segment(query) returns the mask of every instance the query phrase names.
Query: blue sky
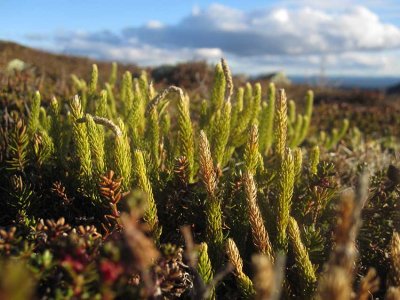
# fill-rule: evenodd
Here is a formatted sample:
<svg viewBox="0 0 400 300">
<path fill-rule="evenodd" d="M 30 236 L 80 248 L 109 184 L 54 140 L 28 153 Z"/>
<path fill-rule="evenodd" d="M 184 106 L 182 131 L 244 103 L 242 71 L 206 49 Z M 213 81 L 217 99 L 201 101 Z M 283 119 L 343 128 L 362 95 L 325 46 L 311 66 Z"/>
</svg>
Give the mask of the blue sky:
<svg viewBox="0 0 400 300">
<path fill-rule="evenodd" d="M 331 75 L 400 76 L 400 0 L 347 0 L 325 1 L 302 0 L 260 1 L 251 0 L 219 1 L 166 0 L 151 1 L 57 0 L 0 0 L 0 38 L 55 52 L 90 56 L 95 58 L 135 63 L 145 65 L 169 64 L 192 59 L 203 59 L 213 63 L 223 56 L 227 58 L 235 72 L 253 74 L 284 70 L 290 74 L 314 75 L 322 70 Z"/>
</svg>

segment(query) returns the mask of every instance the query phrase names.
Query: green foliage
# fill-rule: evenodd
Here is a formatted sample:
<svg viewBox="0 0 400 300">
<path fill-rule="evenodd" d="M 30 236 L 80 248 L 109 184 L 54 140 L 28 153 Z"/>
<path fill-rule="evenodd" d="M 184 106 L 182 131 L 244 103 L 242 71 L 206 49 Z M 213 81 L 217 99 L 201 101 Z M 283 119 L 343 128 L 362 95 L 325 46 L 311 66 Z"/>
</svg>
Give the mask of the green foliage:
<svg viewBox="0 0 400 300">
<path fill-rule="evenodd" d="M 198 263 L 197 268 L 200 276 L 205 284 L 209 284 L 212 281 L 213 277 L 213 272 L 212 268 L 211 263 L 208 256 L 208 247 L 206 243 L 202 243 L 199 247 L 198 256 Z"/>
<path fill-rule="evenodd" d="M 192 124 L 190 116 L 189 104 L 189 98 L 181 94 L 178 100 L 178 141 L 179 155 L 186 157 L 189 163 L 189 181 L 191 182 L 193 178 L 194 174 L 194 136 Z M 169 126 L 167 124 L 164 135 L 166 135 Z"/>
<path fill-rule="evenodd" d="M 222 107 L 225 100 L 226 81 L 222 65 L 223 64 L 219 63 L 216 65 L 215 72 L 214 83 L 211 98 L 211 102 L 210 113 L 213 113 L 219 111 Z"/>
<path fill-rule="evenodd" d="M 273 131 L 274 120 L 275 112 L 275 100 L 276 96 L 275 85 L 270 82 L 268 90 L 268 101 L 264 102 L 261 110 L 260 123 L 260 149 L 262 153 L 267 154 L 272 145 L 274 136 Z"/>
<path fill-rule="evenodd" d="M 28 161 L 28 151 L 29 137 L 27 132 L 27 128 L 22 119 L 17 119 L 14 123 L 14 128 L 10 135 L 9 142 L 9 153 L 7 161 L 7 169 L 14 172 L 18 171 L 23 172 Z"/>
<path fill-rule="evenodd" d="M 4 299 L 10 299 L 19 300 L 32 299 L 34 295 L 34 290 L 36 282 L 36 279 L 34 274 L 28 267 L 24 262 L 18 261 L 14 261 L 11 260 L 7 261 L 0 261 L 0 279 L 0 286 L 1 294 Z M 23 282 L 23 285 L 19 284 L 19 283 Z"/>
<path fill-rule="evenodd" d="M 250 124 L 258 124 L 259 115 L 261 102 L 262 96 L 261 84 L 260 83 L 256 83 L 254 86 L 254 96 L 252 106 L 252 111 L 250 121 L 251 119 Z"/>
<path fill-rule="evenodd" d="M 294 166 L 295 182 L 297 182 L 301 179 L 300 178 L 302 171 L 303 160 L 303 156 L 301 148 L 295 148 L 293 151 Z"/>
<path fill-rule="evenodd" d="M 238 90 L 238 95 L 239 101 L 243 101 L 242 109 L 237 117 L 237 121 L 235 125 L 235 130 L 231 130 L 230 138 L 232 147 L 238 147 L 245 143 L 247 139 L 246 133 L 252 119 L 253 109 L 254 108 L 253 101 L 254 100 L 253 95 L 253 89 L 250 83 L 247 83 L 244 90 Z"/>
<path fill-rule="evenodd" d="M 96 109 L 96 116 L 103 117 L 107 117 L 108 114 L 107 109 L 107 102 L 108 94 L 106 90 L 102 90 L 100 94 L 100 96 Z"/>
<path fill-rule="evenodd" d="M 212 134 L 213 138 L 212 146 L 212 152 L 214 155 L 214 160 L 219 167 L 223 167 L 225 163 L 228 158 L 226 152 L 226 145 L 227 147 L 230 131 L 231 106 L 230 100 L 223 103 L 223 107 L 215 114 L 215 123 Z"/>
<path fill-rule="evenodd" d="M 134 150 L 134 171 L 138 186 L 146 195 L 146 208 L 144 218 L 149 225 L 151 231 L 155 240 L 158 240 L 161 234 L 161 228 L 158 220 L 156 203 L 154 197 L 151 183 L 148 177 L 147 170 L 144 159 L 142 151 L 138 150 Z"/>
<path fill-rule="evenodd" d="M 86 113 L 87 129 L 88 136 L 89 138 L 89 142 L 91 146 L 90 151 L 91 149 L 91 157 L 94 159 L 92 164 L 94 173 L 98 176 L 104 174 L 105 170 L 105 162 L 104 139 L 104 132 L 103 128 L 98 127 L 94 121 L 91 115 L 87 114 Z"/>
<path fill-rule="evenodd" d="M 330 135 L 327 135 L 323 130 L 320 134 L 320 140 L 321 142 L 327 150 L 329 150 L 335 147 L 338 143 L 344 137 L 348 130 L 349 126 L 349 121 L 348 119 L 344 119 L 341 125 L 340 129 L 334 128 L 332 130 Z"/>
<path fill-rule="evenodd" d="M 96 93 L 98 81 L 98 68 L 96 64 L 93 64 L 92 66 L 92 70 L 91 77 L 89 85 L 89 93 L 90 95 L 94 95 Z"/>
<path fill-rule="evenodd" d="M 248 170 L 251 174 L 255 174 L 258 167 L 262 162 L 262 158 L 259 152 L 258 135 L 258 129 L 256 125 L 252 125 L 250 129 L 248 142 L 247 142 L 244 154 L 244 161 L 247 172 Z"/>
<path fill-rule="evenodd" d="M 287 139 L 287 128 L 288 124 L 287 107 L 287 101 L 285 92 L 282 88 L 279 92 L 278 100 L 276 104 L 275 121 L 275 151 L 279 157 L 283 160 L 286 149 Z"/>
<path fill-rule="evenodd" d="M 147 129 L 146 138 L 148 141 L 150 152 L 150 156 L 155 168 L 159 168 L 158 167 L 161 161 L 161 158 L 159 154 L 160 136 L 159 116 L 157 111 L 154 107 L 149 113 L 149 117 Z"/>
<path fill-rule="evenodd" d="M 288 112 L 288 126 L 289 130 L 288 134 L 289 138 L 289 144 L 290 148 L 294 148 L 302 144 L 307 136 L 310 126 L 313 108 L 313 102 L 314 96 L 312 91 L 308 91 L 306 97 L 306 102 L 305 111 L 304 115 L 300 114 L 296 114 L 296 105 L 293 100 L 289 101 Z"/>
<path fill-rule="evenodd" d="M 289 239 L 295 255 L 296 265 L 300 272 L 299 277 L 302 282 L 305 294 L 311 296 L 314 290 L 314 286 L 317 280 L 314 268 L 310 260 L 307 249 L 305 247 L 302 242 L 299 228 L 295 218 L 289 217 L 288 231 Z"/>
<path fill-rule="evenodd" d="M 116 116 L 117 113 L 116 102 L 114 95 L 113 88 L 109 83 L 106 83 L 105 85 L 107 93 L 108 99 L 107 97 L 107 102 L 109 105 L 108 109 L 111 116 Z"/>
<path fill-rule="evenodd" d="M 131 157 L 132 153 L 131 152 L 127 135 L 124 125 L 123 121 L 119 118 L 118 127 L 117 127 L 121 132 L 116 133 L 114 139 L 114 152 L 113 159 L 114 157 L 114 162 L 113 166 L 117 173 L 123 180 L 122 184 L 124 188 L 128 188 L 131 186 L 132 172 L 132 162 Z"/>
<path fill-rule="evenodd" d="M 217 193 L 217 178 L 210 150 L 210 146 L 207 137 L 202 130 L 200 134 L 199 148 L 201 177 L 204 185 L 207 191 L 207 198 L 205 202 L 206 228 L 206 234 L 207 244 L 210 245 L 211 254 L 213 265 L 220 265 L 220 252 L 223 246 L 222 216 L 221 203 Z"/>
<path fill-rule="evenodd" d="M 317 170 L 320 159 L 320 150 L 318 146 L 314 146 L 311 150 L 310 154 L 309 155 L 309 164 L 310 172 L 313 174 L 317 174 Z"/>
<path fill-rule="evenodd" d="M 278 249 L 285 250 L 287 249 L 287 227 L 289 223 L 290 212 L 291 210 L 293 192 L 295 176 L 294 161 L 292 153 L 290 149 L 286 148 L 280 161 L 279 173 L 278 178 L 278 193 L 277 214 L 276 212 L 277 220 L 277 245 Z"/>
<path fill-rule="evenodd" d="M 198 255 L 197 270 L 201 279 L 202 279 L 203 283 L 207 285 L 211 284 L 214 276 L 214 273 L 212 267 L 211 262 L 208 255 L 208 247 L 206 243 L 200 243 L 198 251 Z M 215 297 L 215 292 L 213 288 L 208 299 L 214 299 Z"/>
<path fill-rule="evenodd" d="M 108 83 L 109 83 L 111 87 L 114 87 L 116 83 L 117 79 L 118 71 L 118 66 L 116 62 L 113 62 L 112 64 L 112 68 L 109 79 Z"/>
<path fill-rule="evenodd" d="M 38 168 L 39 167 L 40 167 L 51 159 L 52 155 L 54 151 L 54 146 L 53 142 L 48 134 L 45 130 L 39 130 L 34 136 L 33 147 L 33 151 Z"/>
<path fill-rule="evenodd" d="M 133 104 L 134 99 L 133 90 L 132 74 L 128 71 L 126 72 L 125 72 L 123 76 L 120 95 L 122 104 L 123 104 L 125 113 L 131 113 L 131 111 Z"/>
<path fill-rule="evenodd" d="M 83 116 L 83 110 L 78 95 L 70 103 L 72 123 L 72 138 L 74 142 L 75 146 L 75 150 L 76 156 L 79 162 L 79 172 L 78 179 L 80 183 L 83 187 L 89 188 L 92 184 L 91 180 L 92 178 L 92 166 L 90 146 L 88 133 L 86 123 L 80 123 L 79 121 Z"/>
<path fill-rule="evenodd" d="M 238 286 L 243 298 L 248 299 L 253 298 L 255 293 L 252 281 L 243 271 L 243 262 L 238 249 L 235 243 L 232 239 L 228 239 L 226 246 L 226 252 L 230 263 L 233 265 L 234 269 L 235 278 Z"/>
<path fill-rule="evenodd" d="M 151 88 L 148 83 L 147 74 L 145 71 L 142 71 L 140 76 L 138 80 L 139 87 L 141 95 L 143 98 L 144 103 L 146 103 L 150 101 L 151 97 L 153 97 L 152 93 Z"/>
<path fill-rule="evenodd" d="M 231 128 L 236 128 L 237 123 L 239 114 L 242 112 L 243 108 L 243 103 L 244 89 L 241 87 L 240 86 L 237 90 L 236 95 L 236 100 L 234 104 L 232 109 L 231 120 Z"/>
<path fill-rule="evenodd" d="M 40 124 L 39 119 L 40 109 L 41 99 L 40 92 L 36 91 L 33 97 L 30 109 L 30 113 L 27 127 L 28 133 L 31 139 L 32 138 L 34 134 L 38 129 Z"/>
<path fill-rule="evenodd" d="M 54 143 L 55 151 L 55 153 L 60 164 L 63 160 L 62 150 L 63 148 L 62 142 L 63 142 L 63 131 L 61 119 L 61 113 L 59 103 L 57 99 L 53 98 L 50 103 L 49 115 L 50 117 L 50 123 L 49 134 L 52 139 Z"/>
</svg>

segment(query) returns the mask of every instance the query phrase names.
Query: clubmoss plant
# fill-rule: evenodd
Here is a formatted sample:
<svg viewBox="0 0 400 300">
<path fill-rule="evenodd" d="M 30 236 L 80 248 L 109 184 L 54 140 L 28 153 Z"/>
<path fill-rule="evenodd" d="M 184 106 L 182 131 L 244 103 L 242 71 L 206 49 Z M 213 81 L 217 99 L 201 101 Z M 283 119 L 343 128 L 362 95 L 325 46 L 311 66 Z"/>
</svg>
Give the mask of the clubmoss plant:
<svg viewBox="0 0 400 300">
<path fill-rule="evenodd" d="M 300 229 L 299 228 L 296 220 L 292 217 L 289 218 L 288 231 L 289 239 L 295 255 L 296 265 L 300 272 L 300 279 L 302 282 L 305 293 L 311 296 L 313 293 L 314 289 L 317 279 L 314 268 L 308 256 L 308 252 L 301 239 Z"/>
<path fill-rule="evenodd" d="M 292 203 L 293 190 L 295 177 L 294 162 L 292 151 L 287 147 L 281 159 L 280 164 L 278 184 L 278 193 L 277 214 L 277 241 L 278 249 L 285 250 L 286 252 L 287 246 L 287 229 L 289 222 Z"/>
<path fill-rule="evenodd" d="M 92 185 L 91 180 L 93 172 L 92 168 L 92 164 L 90 146 L 88 134 L 87 127 L 85 123 L 80 123 L 77 121 L 83 117 L 83 112 L 80 100 L 76 95 L 70 104 L 72 121 L 72 138 L 74 142 L 76 155 L 79 161 L 79 174 L 78 178 L 82 186 L 88 188 Z"/>
<path fill-rule="evenodd" d="M 214 276 L 213 268 L 212 267 L 211 262 L 208 255 L 208 247 L 206 243 L 201 243 L 198 248 L 198 255 L 197 270 L 204 284 L 208 285 L 211 284 Z M 213 288 L 211 294 L 208 299 L 215 299 L 214 289 Z"/>
<path fill-rule="evenodd" d="M 314 146 L 311 150 L 310 154 L 309 155 L 309 167 L 312 174 L 317 174 L 317 170 L 320 159 L 320 151 L 319 146 Z"/>
<path fill-rule="evenodd" d="M 246 299 L 251 299 L 255 293 L 253 284 L 251 280 L 243 271 L 243 262 L 238 249 L 235 243 L 232 239 L 228 239 L 226 243 L 226 251 L 228 258 L 229 262 L 233 265 L 237 284 L 239 287 L 243 297 Z"/>
<path fill-rule="evenodd" d="M 105 173 L 105 162 L 104 139 L 104 131 L 102 127 L 98 127 L 90 114 L 86 114 L 87 130 L 90 146 L 91 144 L 91 157 L 95 159 L 93 159 L 93 169 L 94 173 L 98 176 Z"/>
<path fill-rule="evenodd" d="M 206 232 L 207 244 L 210 245 L 211 254 L 213 265 L 219 265 L 218 257 L 220 257 L 221 250 L 223 249 L 223 242 L 224 238 L 222 228 L 222 215 L 220 199 L 218 198 L 217 189 L 217 179 L 215 170 L 210 150 L 209 142 L 205 133 L 201 130 L 200 135 L 199 147 L 200 163 L 200 172 L 202 180 L 207 192 L 207 197 L 205 205 L 206 223 Z"/>
<path fill-rule="evenodd" d="M 253 242 L 259 253 L 264 254 L 272 263 L 274 260 L 274 256 L 272 247 L 268 233 L 264 225 L 264 221 L 257 203 L 257 190 L 252 173 L 249 171 L 247 171 L 244 176 L 244 184 L 248 209 L 249 216 L 248 217 L 252 233 Z"/>
<path fill-rule="evenodd" d="M 30 113 L 27 127 L 28 131 L 28 135 L 32 138 L 34 134 L 39 128 L 40 123 L 39 120 L 40 109 L 41 101 L 41 97 L 39 91 L 36 91 L 32 99 L 32 101 L 30 109 Z"/>
<path fill-rule="evenodd" d="M 158 241 L 160 237 L 162 228 L 160 227 L 158 218 L 157 213 L 157 208 L 154 197 L 151 183 L 148 177 L 147 170 L 144 159 L 142 151 L 138 150 L 135 150 L 134 154 L 134 171 L 138 186 L 146 195 L 146 208 L 144 216 L 145 221 L 149 224 L 150 230 L 155 240 Z"/>
<path fill-rule="evenodd" d="M 270 82 L 268 89 L 268 100 L 266 104 L 264 101 L 261 113 L 260 128 L 260 149 L 263 154 L 267 154 L 272 146 L 274 136 L 273 129 L 275 114 L 275 109 L 276 89 L 274 84 Z"/>
<path fill-rule="evenodd" d="M 194 173 L 194 135 L 193 128 L 190 116 L 190 112 L 189 107 L 190 103 L 188 97 L 183 95 L 183 92 L 178 94 L 180 95 L 178 102 L 178 139 L 179 155 L 187 157 L 189 164 L 189 179 L 190 183 L 193 179 Z"/>
<path fill-rule="evenodd" d="M 276 102 L 275 121 L 275 151 L 278 156 L 283 160 L 285 156 L 287 139 L 287 128 L 288 124 L 287 107 L 287 100 L 285 91 L 282 88 L 279 92 L 278 101 Z"/>
</svg>

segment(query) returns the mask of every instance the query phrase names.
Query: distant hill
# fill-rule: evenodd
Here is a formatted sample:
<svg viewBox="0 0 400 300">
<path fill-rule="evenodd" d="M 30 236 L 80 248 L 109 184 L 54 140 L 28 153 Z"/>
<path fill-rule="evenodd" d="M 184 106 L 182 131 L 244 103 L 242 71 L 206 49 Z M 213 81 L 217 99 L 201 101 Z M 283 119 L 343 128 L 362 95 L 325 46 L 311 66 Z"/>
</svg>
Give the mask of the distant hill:
<svg viewBox="0 0 400 300">
<path fill-rule="evenodd" d="M 36 75 L 44 75 L 46 80 L 55 81 L 59 80 L 64 81 L 69 79 L 70 74 L 74 74 L 82 78 L 88 79 L 90 74 L 92 64 L 98 64 L 100 80 L 107 80 L 111 70 L 112 62 L 100 61 L 84 57 L 56 54 L 23 46 L 12 42 L 0 41 L 0 74 L 5 71 L 10 61 L 21 61 L 35 69 Z M 198 89 L 203 89 L 211 83 L 213 78 L 213 68 L 203 61 L 196 61 L 192 62 L 187 62 L 174 65 L 164 65 L 152 68 L 145 68 L 155 82 L 162 86 L 174 84 L 189 90 Z M 118 69 L 119 75 L 128 70 L 132 72 L 134 76 L 138 76 L 143 69 L 134 64 L 123 64 L 118 61 Z"/>
<path fill-rule="evenodd" d="M 106 76 L 111 70 L 111 63 L 107 62 L 99 61 L 83 57 L 54 54 L 43 51 L 30 48 L 12 42 L 0 41 L 0 71 L 4 69 L 11 60 L 18 59 L 37 69 L 38 73 L 47 77 L 53 80 L 62 79 L 71 74 L 75 74 L 80 77 L 86 78 L 90 72 L 92 64 L 96 63 L 98 66 L 100 75 Z M 134 73 L 139 73 L 141 69 L 137 66 L 132 64 L 127 65 L 119 64 L 119 73 L 129 70 Z"/>
<path fill-rule="evenodd" d="M 260 81 L 265 90 L 269 82 L 277 78 L 277 86 L 284 85 L 283 79 L 292 81 L 292 85 L 286 85 L 288 96 L 297 99 L 301 99 L 308 88 L 314 89 L 316 102 L 331 102 L 368 103 L 382 102 L 387 87 L 388 94 L 392 93 L 396 95 L 400 94 L 400 78 L 390 77 L 326 77 L 323 86 L 317 77 L 285 76 L 278 73 L 250 78 L 243 75 L 234 76 L 235 86 L 243 85 L 244 81 Z M 27 64 L 34 70 L 35 78 L 42 78 L 53 88 L 55 93 L 64 86 L 64 83 L 70 80 L 70 74 L 75 74 L 79 77 L 89 79 L 92 64 L 97 64 L 99 69 L 100 81 L 107 80 L 111 70 L 111 62 L 101 61 L 83 57 L 55 54 L 27 47 L 11 42 L 0 41 L 0 79 L 10 61 L 14 60 L 19 64 L 19 60 Z M 209 87 L 213 80 L 214 67 L 203 61 L 181 63 L 174 65 L 165 65 L 146 69 L 158 87 L 173 85 L 177 85 L 183 88 L 188 92 L 204 98 L 208 96 Z M 120 76 L 127 70 L 131 71 L 135 77 L 143 70 L 136 65 L 118 63 L 118 71 Z"/>
<path fill-rule="evenodd" d="M 303 76 L 289 76 L 289 79 L 294 83 L 300 84 L 317 85 L 323 85 L 332 87 L 343 88 L 349 88 L 372 89 L 379 89 L 383 90 L 399 82 L 400 80 L 400 76 L 396 77 L 384 76 L 380 77 L 358 76 L 327 76 L 322 79 L 320 77 L 316 76 L 307 77 Z"/>
<path fill-rule="evenodd" d="M 387 89 L 387 94 L 391 95 L 396 94 L 400 94 L 400 83 L 398 82 L 397 84 L 393 85 L 388 88 Z"/>
<path fill-rule="evenodd" d="M 292 82 L 290 80 L 284 72 L 273 72 L 275 73 L 262 74 L 257 76 L 253 78 L 253 80 L 258 81 L 267 81 L 272 82 L 278 85 L 288 85 Z"/>
</svg>

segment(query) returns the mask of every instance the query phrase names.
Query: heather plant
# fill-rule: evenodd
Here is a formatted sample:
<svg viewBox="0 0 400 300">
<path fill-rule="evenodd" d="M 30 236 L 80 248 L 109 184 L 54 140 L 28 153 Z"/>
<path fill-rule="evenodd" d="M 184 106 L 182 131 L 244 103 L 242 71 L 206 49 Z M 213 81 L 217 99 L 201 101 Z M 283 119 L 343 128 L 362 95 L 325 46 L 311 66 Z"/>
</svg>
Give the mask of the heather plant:
<svg viewBox="0 0 400 300">
<path fill-rule="evenodd" d="M 178 87 L 172 86 L 157 91 L 144 71 L 137 78 L 127 70 L 120 79 L 114 63 L 108 82 L 101 82 L 97 66 L 93 65 L 89 81 L 72 75 L 70 86 L 74 94 L 45 99 L 39 90 L 25 95 L 26 107 L 2 106 L 0 170 L 0 272 L 10 269 L 10 264 L 17 258 L 20 262 L 8 279 L 1 273 L 0 295 L 45 299 L 61 298 L 80 299 L 89 298 L 120 299 L 133 298 L 282 299 L 367 299 L 370 294 L 395 299 L 399 292 L 399 196 L 400 172 L 395 165 L 379 164 L 371 159 L 361 163 L 354 158 L 367 150 L 362 132 L 353 129 L 346 135 L 352 125 L 345 119 L 339 129 L 333 128 L 328 132 L 313 127 L 314 95 L 312 91 L 307 92 L 303 109 L 271 83 L 264 94 L 262 84 L 249 82 L 242 87 L 234 87 L 232 76 L 226 61 L 216 64 L 214 81 L 208 96 L 200 102 Z M 180 233 L 183 227 L 190 231 L 193 241 Z M 343 158 L 343 148 L 353 156 Z M 395 163 L 394 156 L 385 153 L 391 163 Z M 18 296 L 14 286 L 23 286 Z M 25 268 L 33 273 L 27 279 Z M 363 174 L 372 173 L 369 181 Z M 348 192 L 353 185 L 357 193 Z M 354 173 L 349 175 L 348 164 Z"/>
</svg>

